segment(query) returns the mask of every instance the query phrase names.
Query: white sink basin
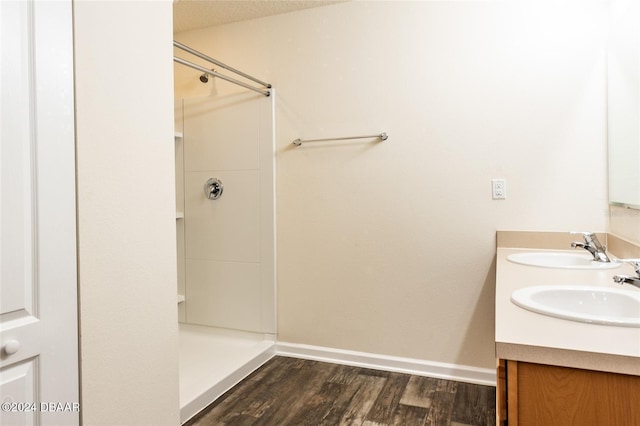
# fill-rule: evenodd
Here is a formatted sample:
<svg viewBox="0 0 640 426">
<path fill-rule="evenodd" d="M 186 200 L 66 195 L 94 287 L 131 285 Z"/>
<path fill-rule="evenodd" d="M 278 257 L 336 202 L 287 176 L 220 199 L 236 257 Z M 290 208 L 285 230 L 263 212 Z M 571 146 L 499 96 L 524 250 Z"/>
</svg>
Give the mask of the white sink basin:
<svg viewBox="0 0 640 426">
<path fill-rule="evenodd" d="M 640 327 L 640 292 L 599 286 L 543 285 L 518 289 L 512 293 L 511 301 L 519 307 L 538 313 L 549 316 L 570 320 L 589 323 L 629 327 Z"/>
<path fill-rule="evenodd" d="M 574 269 L 612 269 L 620 267 L 621 263 L 613 261 L 611 262 L 600 262 L 594 261 L 592 256 L 588 253 L 584 254 L 580 253 L 554 252 L 525 252 L 521 253 L 517 253 L 507 256 L 507 260 L 514 263 L 532 266 L 551 268 Z"/>
</svg>

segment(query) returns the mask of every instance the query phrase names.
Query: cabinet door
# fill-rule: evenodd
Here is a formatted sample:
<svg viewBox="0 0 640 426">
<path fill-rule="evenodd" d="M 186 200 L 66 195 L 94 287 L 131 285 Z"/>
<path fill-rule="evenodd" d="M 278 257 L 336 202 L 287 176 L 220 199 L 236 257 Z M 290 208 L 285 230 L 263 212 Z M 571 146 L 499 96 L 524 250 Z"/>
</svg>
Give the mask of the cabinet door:
<svg viewBox="0 0 640 426">
<path fill-rule="evenodd" d="M 533 425 L 556 426 L 578 425 L 583 426 L 594 425 L 621 426 L 640 425 L 640 377 L 627 375 L 521 362 L 508 361 L 507 365 L 508 411 L 510 426 L 516 425 L 525 426 Z"/>
</svg>

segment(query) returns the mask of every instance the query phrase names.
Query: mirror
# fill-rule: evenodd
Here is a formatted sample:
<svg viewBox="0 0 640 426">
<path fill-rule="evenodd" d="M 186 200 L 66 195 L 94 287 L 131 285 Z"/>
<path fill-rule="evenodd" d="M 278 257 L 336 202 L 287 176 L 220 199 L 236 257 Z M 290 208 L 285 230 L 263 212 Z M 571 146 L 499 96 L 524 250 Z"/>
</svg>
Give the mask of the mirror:
<svg viewBox="0 0 640 426">
<path fill-rule="evenodd" d="M 611 12 L 608 59 L 608 141 L 609 163 L 609 204 L 640 209 L 640 44 L 640 3 L 636 0 L 614 0 L 611 5 Z"/>
</svg>

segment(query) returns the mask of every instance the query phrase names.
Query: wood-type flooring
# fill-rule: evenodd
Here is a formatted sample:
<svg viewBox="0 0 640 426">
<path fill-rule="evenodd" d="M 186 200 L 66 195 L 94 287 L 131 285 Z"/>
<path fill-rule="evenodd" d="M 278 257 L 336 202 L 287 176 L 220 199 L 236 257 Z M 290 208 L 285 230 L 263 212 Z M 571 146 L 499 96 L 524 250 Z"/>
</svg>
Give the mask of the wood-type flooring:
<svg viewBox="0 0 640 426">
<path fill-rule="evenodd" d="M 188 422 L 187 426 L 258 425 L 303 425 L 312 426 L 357 425 L 374 426 L 397 425 L 474 426 L 495 425 L 495 388 L 492 387 L 329 363 L 276 356 L 219 398 L 202 412 Z"/>
</svg>

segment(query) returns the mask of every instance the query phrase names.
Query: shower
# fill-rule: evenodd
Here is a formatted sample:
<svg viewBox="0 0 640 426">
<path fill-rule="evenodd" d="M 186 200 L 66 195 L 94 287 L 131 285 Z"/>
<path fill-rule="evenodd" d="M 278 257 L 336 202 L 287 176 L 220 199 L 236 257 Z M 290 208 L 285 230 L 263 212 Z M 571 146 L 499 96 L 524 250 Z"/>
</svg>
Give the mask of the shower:
<svg viewBox="0 0 640 426">
<path fill-rule="evenodd" d="M 198 79 L 205 84 L 213 76 L 251 90 L 219 94 L 213 91 L 206 96 L 177 98 L 175 104 L 176 132 L 176 198 L 177 214 L 178 289 L 180 330 L 180 387 L 181 423 L 186 421 L 275 354 L 275 235 L 274 128 L 273 123 L 274 99 L 272 86 L 175 41 L 173 46 L 263 86 L 259 88 L 180 58 L 173 58 L 176 63 L 201 72 Z M 175 74 L 193 80 L 194 76 L 183 67 L 176 67 Z"/>
</svg>

